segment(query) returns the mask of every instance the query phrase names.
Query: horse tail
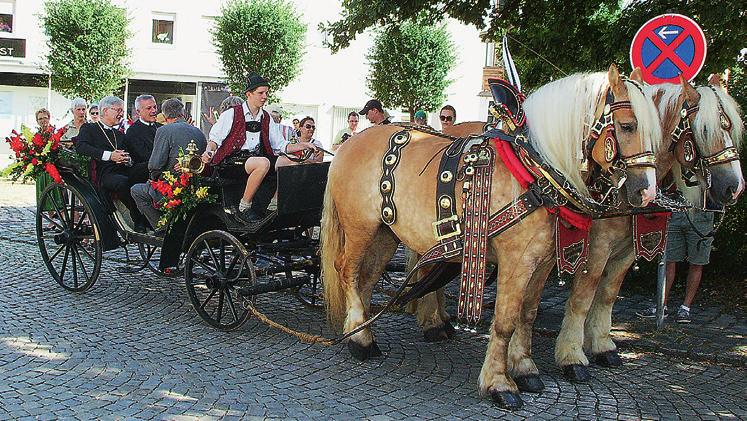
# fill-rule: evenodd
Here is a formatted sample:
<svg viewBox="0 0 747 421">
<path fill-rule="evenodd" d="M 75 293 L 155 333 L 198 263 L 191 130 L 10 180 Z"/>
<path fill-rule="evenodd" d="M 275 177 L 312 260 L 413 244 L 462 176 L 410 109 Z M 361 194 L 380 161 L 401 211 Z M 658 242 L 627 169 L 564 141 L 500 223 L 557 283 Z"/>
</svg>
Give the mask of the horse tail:
<svg viewBox="0 0 747 421">
<path fill-rule="evenodd" d="M 329 323 L 336 330 L 341 330 L 346 316 L 346 299 L 344 287 L 337 271 L 342 267 L 337 263 L 344 246 L 344 231 L 340 228 L 338 213 L 331 192 L 331 183 L 328 182 L 325 190 L 321 224 L 321 265 L 324 290 L 324 299 Z"/>
</svg>

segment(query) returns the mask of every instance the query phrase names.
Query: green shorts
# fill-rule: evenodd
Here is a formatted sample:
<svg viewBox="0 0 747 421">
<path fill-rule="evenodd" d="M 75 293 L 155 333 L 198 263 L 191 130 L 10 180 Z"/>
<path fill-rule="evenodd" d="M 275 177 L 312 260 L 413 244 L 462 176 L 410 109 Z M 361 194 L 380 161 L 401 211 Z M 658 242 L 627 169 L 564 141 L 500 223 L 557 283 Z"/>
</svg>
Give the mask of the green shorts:
<svg viewBox="0 0 747 421">
<path fill-rule="evenodd" d="M 674 212 L 669 222 L 668 229 L 665 253 L 665 260 L 668 262 L 682 262 L 686 260 L 692 264 L 701 265 L 708 265 L 713 239 L 709 237 L 703 240 L 698 233 L 705 235 L 709 234 L 713 230 L 714 216 L 713 212 L 707 212 L 695 210 L 690 216 L 689 222 L 687 212 Z"/>
</svg>

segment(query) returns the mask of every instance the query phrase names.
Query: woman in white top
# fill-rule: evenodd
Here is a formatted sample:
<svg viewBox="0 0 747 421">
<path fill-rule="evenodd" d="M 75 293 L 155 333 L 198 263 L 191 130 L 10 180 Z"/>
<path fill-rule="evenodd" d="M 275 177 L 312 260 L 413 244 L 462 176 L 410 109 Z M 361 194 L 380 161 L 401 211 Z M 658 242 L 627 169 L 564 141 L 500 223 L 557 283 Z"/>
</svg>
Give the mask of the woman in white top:
<svg viewBox="0 0 747 421">
<path fill-rule="evenodd" d="M 302 118 L 299 124 L 300 138 L 299 136 L 298 143 L 310 143 L 317 148 L 322 148 L 321 142 L 313 138 L 316 128 L 314 119 L 309 116 Z M 324 153 L 321 149 L 316 149 L 307 160 L 303 161 L 305 163 L 315 163 L 322 162 Z M 276 168 L 284 166 L 299 164 L 301 162 L 294 162 L 286 156 L 279 156 L 276 162 Z M 300 151 L 295 153 L 289 154 L 299 157 L 303 155 L 304 151 Z"/>
</svg>

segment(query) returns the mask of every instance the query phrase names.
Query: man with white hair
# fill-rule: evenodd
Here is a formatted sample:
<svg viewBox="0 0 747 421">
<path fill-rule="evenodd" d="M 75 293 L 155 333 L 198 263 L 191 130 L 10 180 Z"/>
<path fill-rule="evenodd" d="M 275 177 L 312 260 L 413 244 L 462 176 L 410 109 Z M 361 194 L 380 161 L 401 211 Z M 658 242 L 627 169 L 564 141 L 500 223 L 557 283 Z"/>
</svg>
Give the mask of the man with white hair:
<svg viewBox="0 0 747 421">
<path fill-rule="evenodd" d="M 80 128 L 86 123 L 86 116 L 88 104 L 84 98 L 74 98 L 71 102 L 70 110 L 73 116 L 73 120 L 63 128 L 64 133 L 60 140 L 63 142 L 70 143 L 74 142 L 74 138 L 78 136 Z"/>
<path fill-rule="evenodd" d="M 130 195 L 130 188 L 134 183 L 143 182 L 147 179 L 147 168 L 137 168 L 132 166 L 132 159 L 125 147 L 124 135 L 115 128 L 120 122 L 124 114 L 124 101 L 116 96 L 108 96 L 99 101 L 100 120 L 95 123 L 88 123 L 81 126 L 75 145 L 77 152 L 90 157 L 95 161 L 95 171 L 92 175 L 94 182 L 109 193 L 116 193 L 120 201 L 128 208 L 137 231 L 145 233 L 146 225 L 145 219 L 138 210 Z"/>
<path fill-rule="evenodd" d="M 127 130 L 125 136 L 125 149 L 129 151 L 134 165 L 146 166 L 153 149 L 155 135 L 157 128 L 163 126 L 155 121 L 158 114 L 158 108 L 155 99 L 152 95 L 140 95 L 135 100 L 135 107 L 139 117 Z"/>
</svg>

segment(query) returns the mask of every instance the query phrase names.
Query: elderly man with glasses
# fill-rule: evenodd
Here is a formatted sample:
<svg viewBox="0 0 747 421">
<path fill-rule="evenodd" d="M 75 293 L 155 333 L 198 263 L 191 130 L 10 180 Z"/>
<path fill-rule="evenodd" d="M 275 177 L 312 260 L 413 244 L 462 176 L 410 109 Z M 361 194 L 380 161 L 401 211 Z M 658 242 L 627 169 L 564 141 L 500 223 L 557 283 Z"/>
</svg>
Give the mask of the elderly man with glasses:
<svg viewBox="0 0 747 421">
<path fill-rule="evenodd" d="M 81 126 L 75 146 L 78 153 L 88 156 L 95 161 L 95 180 L 106 192 L 117 193 L 118 198 L 127 208 L 134 223 L 134 229 L 139 232 L 145 232 L 147 225 L 144 217 L 138 210 L 130 195 L 130 189 L 132 185 L 147 180 L 147 168 L 133 167 L 131 157 L 125 146 L 124 134 L 116 128 L 121 121 L 124 114 L 124 101 L 116 96 L 107 96 L 99 102 L 100 118 L 98 122 L 85 124 Z"/>
<path fill-rule="evenodd" d="M 245 222 L 251 222 L 263 217 L 277 186 L 271 186 L 272 194 L 263 194 L 255 199 L 255 195 L 267 174 L 274 170 L 275 162 L 279 154 L 298 152 L 306 149 L 317 150 L 313 143 L 291 143 L 283 135 L 282 126 L 274 121 L 269 113 L 262 108 L 267 100 L 270 87 L 269 81 L 253 72 L 248 78 L 245 93 L 247 99 L 243 104 L 232 107 L 223 112 L 209 133 L 207 149 L 202 156 L 203 162 L 218 166 L 231 155 L 231 161 L 242 160 L 243 166 L 228 165 L 220 170 L 221 175 L 233 178 L 247 177 L 244 193 L 238 205 L 237 216 Z"/>
</svg>

